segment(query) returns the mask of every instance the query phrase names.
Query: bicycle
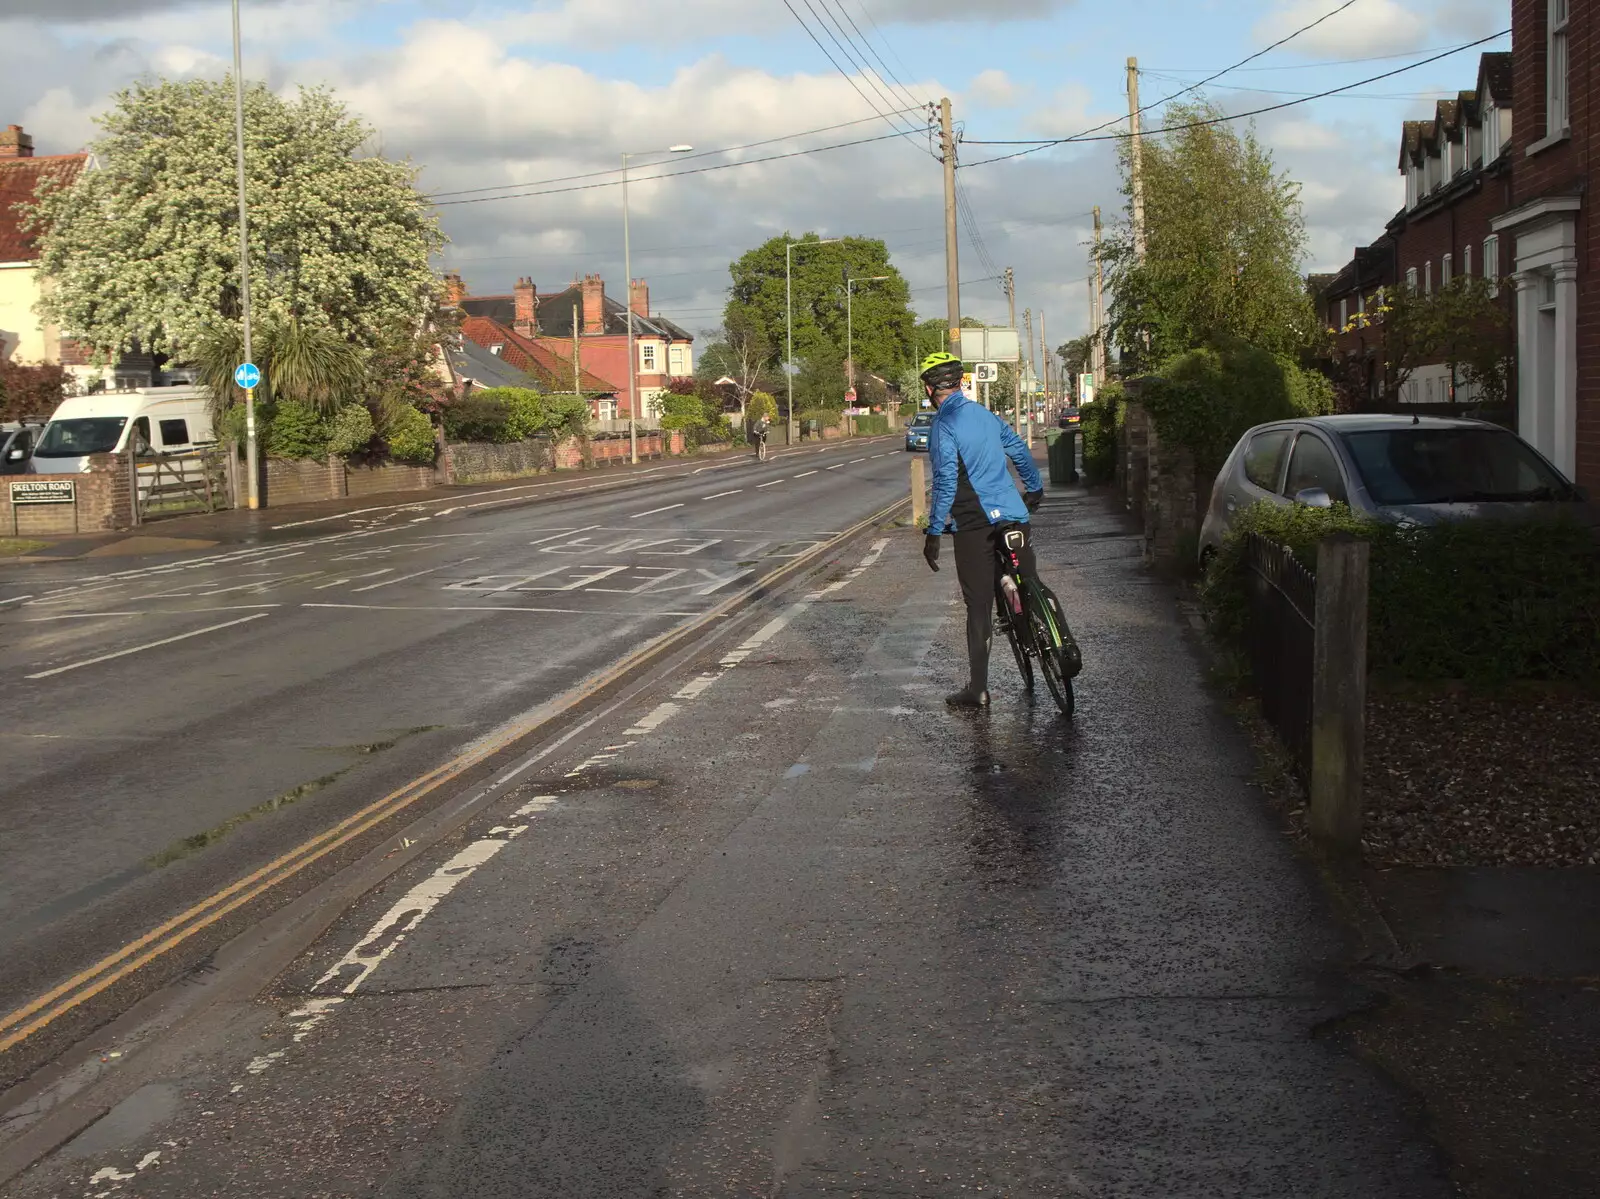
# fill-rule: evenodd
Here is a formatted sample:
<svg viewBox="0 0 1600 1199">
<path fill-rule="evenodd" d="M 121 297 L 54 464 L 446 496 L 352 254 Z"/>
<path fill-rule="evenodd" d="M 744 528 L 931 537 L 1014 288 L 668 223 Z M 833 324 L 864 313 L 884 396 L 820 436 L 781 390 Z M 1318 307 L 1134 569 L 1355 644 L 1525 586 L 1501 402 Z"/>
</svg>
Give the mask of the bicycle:
<svg viewBox="0 0 1600 1199">
<path fill-rule="evenodd" d="M 1081 668 L 1081 655 L 1070 635 L 1058 599 L 1048 587 L 1024 573 L 1018 551 L 1026 544 L 1026 530 L 1014 526 L 999 530 L 996 546 L 999 569 L 996 585 L 997 624 L 1010 644 L 1027 692 L 1034 691 L 1036 661 L 1054 700 L 1063 715 L 1071 716 L 1076 708 L 1073 679 Z"/>
<path fill-rule="evenodd" d="M 767 461 L 767 438 L 763 435 L 756 437 L 756 461 L 763 462 Z"/>
</svg>

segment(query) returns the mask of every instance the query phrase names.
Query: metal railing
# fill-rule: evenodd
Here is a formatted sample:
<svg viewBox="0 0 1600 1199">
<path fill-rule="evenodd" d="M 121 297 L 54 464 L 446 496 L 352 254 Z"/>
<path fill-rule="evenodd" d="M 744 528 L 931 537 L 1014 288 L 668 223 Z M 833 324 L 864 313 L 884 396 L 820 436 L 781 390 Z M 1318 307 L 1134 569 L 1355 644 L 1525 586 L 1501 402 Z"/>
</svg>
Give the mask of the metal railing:
<svg viewBox="0 0 1600 1199">
<path fill-rule="evenodd" d="M 1263 714 L 1290 752 L 1302 782 L 1309 782 L 1312 759 L 1312 731 L 1315 667 L 1317 588 L 1315 576 L 1285 547 L 1253 533 L 1248 536 L 1246 563 L 1248 578 L 1249 614 L 1246 637 L 1253 676 Z"/>
</svg>

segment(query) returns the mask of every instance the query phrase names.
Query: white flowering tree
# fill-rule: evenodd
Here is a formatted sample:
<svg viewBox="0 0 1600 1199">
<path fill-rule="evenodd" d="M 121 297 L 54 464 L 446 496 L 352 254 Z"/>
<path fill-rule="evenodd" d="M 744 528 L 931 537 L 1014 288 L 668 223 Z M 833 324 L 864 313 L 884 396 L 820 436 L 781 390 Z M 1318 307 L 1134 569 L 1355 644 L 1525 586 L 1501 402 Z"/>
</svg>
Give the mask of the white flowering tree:
<svg viewBox="0 0 1600 1199">
<path fill-rule="evenodd" d="M 68 188 L 43 186 L 32 217 L 41 236 L 41 267 L 53 285 L 40 305 L 42 313 L 107 361 L 134 345 L 178 359 L 207 342 L 237 340 L 240 327 L 239 250 L 232 81 L 142 82 L 120 94 L 100 123 L 104 134 L 91 146 L 95 165 Z M 254 332 L 289 326 L 327 334 L 362 351 L 377 346 L 400 330 L 416 330 L 436 301 L 439 284 L 427 260 L 445 242 L 434 213 L 415 186 L 416 168 L 365 152 L 372 130 L 324 88 L 303 89 L 288 99 L 257 83 L 244 96 Z"/>
</svg>

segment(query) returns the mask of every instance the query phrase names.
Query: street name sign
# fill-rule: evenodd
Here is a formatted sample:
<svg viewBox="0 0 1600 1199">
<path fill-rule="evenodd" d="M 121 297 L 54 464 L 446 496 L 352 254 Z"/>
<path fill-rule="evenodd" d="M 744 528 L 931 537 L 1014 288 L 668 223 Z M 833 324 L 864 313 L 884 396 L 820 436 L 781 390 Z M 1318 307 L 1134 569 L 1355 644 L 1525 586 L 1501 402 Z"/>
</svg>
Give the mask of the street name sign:
<svg viewBox="0 0 1600 1199">
<path fill-rule="evenodd" d="M 13 480 L 10 484 L 11 504 L 69 504 L 75 502 L 75 481 L 68 479 Z"/>
</svg>

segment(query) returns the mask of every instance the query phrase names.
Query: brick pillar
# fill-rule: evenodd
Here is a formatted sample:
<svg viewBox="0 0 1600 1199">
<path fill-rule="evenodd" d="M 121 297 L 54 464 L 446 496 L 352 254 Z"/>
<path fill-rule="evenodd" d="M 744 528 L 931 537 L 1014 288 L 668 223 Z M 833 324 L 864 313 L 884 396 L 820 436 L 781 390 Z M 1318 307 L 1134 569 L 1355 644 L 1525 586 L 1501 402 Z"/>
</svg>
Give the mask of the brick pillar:
<svg viewBox="0 0 1600 1199">
<path fill-rule="evenodd" d="M 649 294 L 649 287 L 647 281 L 640 279 L 630 280 L 630 306 L 634 314 L 639 317 L 648 319 L 650 315 Z"/>
<path fill-rule="evenodd" d="M 597 274 L 586 275 L 582 283 L 583 333 L 588 334 L 599 334 L 604 332 L 604 284 L 602 278 Z"/>
</svg>

